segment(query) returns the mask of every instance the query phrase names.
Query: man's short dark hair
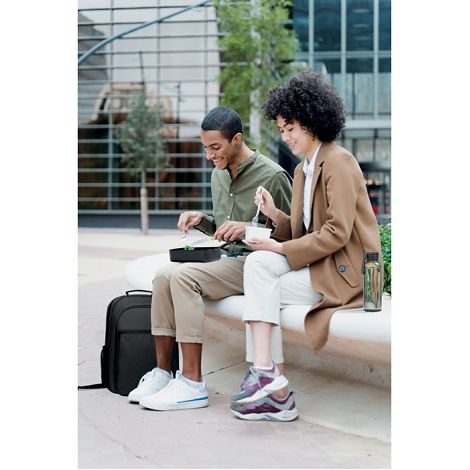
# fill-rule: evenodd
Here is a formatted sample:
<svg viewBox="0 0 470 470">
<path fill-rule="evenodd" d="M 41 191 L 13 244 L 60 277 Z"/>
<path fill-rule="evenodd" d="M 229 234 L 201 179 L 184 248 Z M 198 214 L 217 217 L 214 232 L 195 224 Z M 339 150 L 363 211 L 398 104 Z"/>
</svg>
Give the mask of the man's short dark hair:
<svg viewBox="0 0 470 470">
<path fill-rule="evenodd" d="M 230 108 L 222 107 L 217 107 L 213 109 L 206 115 L 201 124 L 201 129 L 205 131 L 216 130 L 220 131 L 225 138 L 230 142 L 237 133 L 242 133 L 243 131 L 241 118 L 237 112 Z"/>
</svg>

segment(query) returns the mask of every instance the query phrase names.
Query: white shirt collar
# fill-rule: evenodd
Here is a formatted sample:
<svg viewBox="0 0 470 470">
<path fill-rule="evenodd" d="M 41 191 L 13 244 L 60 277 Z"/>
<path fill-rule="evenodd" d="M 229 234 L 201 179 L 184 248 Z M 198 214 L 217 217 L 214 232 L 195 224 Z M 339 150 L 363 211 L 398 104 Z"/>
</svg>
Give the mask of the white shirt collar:
<svg viewBox="0 0 470 470">
<path fill-rule="evenodd" d="M 308 171 L 311 174 L 313 174 L 315 164 L 318 153 L 321 146 L 321 143 L 319 144 L 309 163 L 307 158 L 304 158 L 303 169 L 304 174 L 307 175 Z"/>
</svg>

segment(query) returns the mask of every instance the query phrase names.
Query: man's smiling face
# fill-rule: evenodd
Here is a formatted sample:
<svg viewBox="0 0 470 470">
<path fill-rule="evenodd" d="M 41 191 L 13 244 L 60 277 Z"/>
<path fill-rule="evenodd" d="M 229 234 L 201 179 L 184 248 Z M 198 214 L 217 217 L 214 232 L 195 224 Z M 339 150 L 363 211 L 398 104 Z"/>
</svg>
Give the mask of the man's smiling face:
<svg viewBox="0 0 470 470">
<path fill-rule="evenodd" d="M 237 154 L 237 148 L 233 141 L 235 138 L 230 143 L 227 139 L 219 130 L 209 130 L 207 131 L 201 130 L 200 134 L 200 138 L 206 153 L 206 159 L 212 161 L 212 162 L 216 168 L 221 170 L 225 169 L 234 162 Z"/>
</svg>

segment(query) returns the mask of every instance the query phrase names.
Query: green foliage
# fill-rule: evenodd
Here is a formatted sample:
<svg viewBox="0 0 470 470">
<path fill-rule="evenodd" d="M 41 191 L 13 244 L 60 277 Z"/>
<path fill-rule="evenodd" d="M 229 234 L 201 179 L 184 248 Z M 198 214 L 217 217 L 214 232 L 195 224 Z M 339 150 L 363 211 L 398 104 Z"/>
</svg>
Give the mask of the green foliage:
<svg viewBox="0 0 470 470">
<path fill-rule="evenodd" d="M 119 142 L 122 148 L 125 153 L 122 158 L 125 165 L 132 171 L 137 171 L 144 174 L 147 168 L 155 168 L 159 163 L 161 168 L 167 165 L 167 157 L 165 156 L 166 144 L 165 138 L 160 131 L 163 125 L 160 114 L 160 110 L 158 106 L 151 108 L 146 104 L 146 98 L 145 91 L 142 90 L 133 104 L 119 135 Z"/>
<path fill-rule="evenodd" d="M 222 51 L 222 61 L 228 63 L 221 72 L 219 79 L 224 95 L 221 99 L 221 105 L 234 108 L 240 115 L 243 122 L 248 122 L 252 103 L 259 111 L 261 103 L 265 101 L 269 89 L 283 81 L 293 71 L 289 63 L 294 59 L 299 48 L 298 40 L 294 31 L 285 27 L 288 20 L 288 7 L 293 3 L 289 0 L 259 0 L 259 9 L 257 13 L 252 2 L 242 1 L 215 0 L 221 32 L 225 34 L 219 41 L 219 45 Z M 250 103 L 250 95 L 254 90 L 259 92 L 255 102 Z"/>
<path fill-rule="evenodd" d="M 392 270 L 391 255 L 391 223 L 379 226 L 380 232 L 382 251 L 382 257 L 384 265 L 384 275 L 385 273 L 384 282 L 384 291 L 391 294 L 391 274 Z"/>
</svg>

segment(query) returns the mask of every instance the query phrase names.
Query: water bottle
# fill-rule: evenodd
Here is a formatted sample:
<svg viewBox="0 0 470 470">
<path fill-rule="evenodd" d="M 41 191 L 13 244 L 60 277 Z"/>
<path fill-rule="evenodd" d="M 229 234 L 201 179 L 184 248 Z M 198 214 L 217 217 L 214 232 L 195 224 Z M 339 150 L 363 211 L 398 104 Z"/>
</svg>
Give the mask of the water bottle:
<svg viewBox="0 0 470 470">
<path fill-rule="evenodd" d="M 374 312 L 381 311 L 382 307 L 383 275 L 381 265 L 379 261 L 379 254 L 376 252 L 366 252 L 364 256 L 363 271 L 364 280 L 363 297 L 364 311 Z"/>
</svg>

